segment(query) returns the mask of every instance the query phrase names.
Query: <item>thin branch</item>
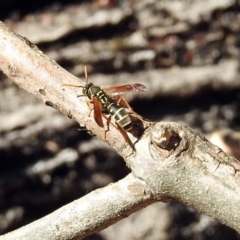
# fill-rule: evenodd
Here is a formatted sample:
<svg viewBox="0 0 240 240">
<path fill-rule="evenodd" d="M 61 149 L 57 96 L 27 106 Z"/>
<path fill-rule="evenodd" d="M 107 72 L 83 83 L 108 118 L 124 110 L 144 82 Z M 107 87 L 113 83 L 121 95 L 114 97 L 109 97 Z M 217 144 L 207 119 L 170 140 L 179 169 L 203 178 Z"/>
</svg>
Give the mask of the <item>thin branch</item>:
<svg viewBox="0 0 240 240">
<path fill-rule="evenodd" d="M 128 216 L 134 212 L 152 203 L 151 197 L 144 192 L 145 184 L 141 181 L 137 179 L 131 174 L 129 175 L 117 183 L 111 184 L 101 189 L 96 190 L 83 197 L 80 199 L 68 204 L 52 213 L 36 221 L 17 230 L 0 237 L 1 240 L 17 239 L 22 240 L 57 239 L 61 240 L 72 239 L 80 239 L 93 233 L 99 231 Z"/>
</svg>

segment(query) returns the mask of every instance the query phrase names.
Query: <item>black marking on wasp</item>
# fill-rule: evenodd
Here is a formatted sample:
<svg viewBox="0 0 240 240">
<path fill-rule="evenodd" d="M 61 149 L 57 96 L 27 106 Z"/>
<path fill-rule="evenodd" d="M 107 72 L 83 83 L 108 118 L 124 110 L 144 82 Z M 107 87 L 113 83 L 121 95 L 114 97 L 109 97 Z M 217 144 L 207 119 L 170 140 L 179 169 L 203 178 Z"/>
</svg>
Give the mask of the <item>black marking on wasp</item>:
<svg viewBox="0 0 240 240">
<path fill-rule="evenodd" d="M 89 108 L 91 109 L 89 103 L 93 103 L 94 118 L 97 124 L 102 128 L 104 128 L 103 117 L 107 119 L 107 125 L 111 122 L 111 116 L 115 120 L 115 124 L 111 123 L 114 126 L 118 129 L 123 136 L 127 143 L 134 149 L 134 147 L 127 133 L 128 132 L 132 133 L 133 125 L 133 121 L 131 115 L 133 112 L 131 108 L 127 102 L 123 97 L 119 95 L 119 93 L 130 92 L 142 92 L 146 91 L 146 86 L 138 83 L 122 85 L 123 86 L 118 86 L 106 88 L 102 88 L 93 84 L 92 82 L 88 83 L 88 78 L 86 66 L 85 65 L 84 71 L 85 69 L 86 83 L 84 86 L 80 86 L 68 84 L 62 84 L 62 86 L 82 87 L 82 95 L 78 95 L 78 97 L 84 96 L 88 97 L 90 101 L 88 103 Z M 103 139 L 106 140 L 106 130 L 104 130 L 104 134 Z M 106 117 L 105 114 L 111 114 L 109 118 Z M 137 114 L 134 118 L 141 119 Z"/>
</svg>

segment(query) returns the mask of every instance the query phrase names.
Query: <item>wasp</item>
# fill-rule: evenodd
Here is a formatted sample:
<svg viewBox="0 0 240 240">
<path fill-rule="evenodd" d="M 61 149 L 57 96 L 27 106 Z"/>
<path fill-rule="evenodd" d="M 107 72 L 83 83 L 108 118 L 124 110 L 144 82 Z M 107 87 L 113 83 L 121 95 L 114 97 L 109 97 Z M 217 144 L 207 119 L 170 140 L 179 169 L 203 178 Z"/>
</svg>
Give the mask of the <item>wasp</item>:
<svg viewBox="0 0 240 240">
<path fill-rule="evenodd" d="M 103 117 L 107 119 L 107 125 L 109 125 L 112 117 L 115 121 L 115 124 L 113 124 L 120 132 L 128 144 L 134 149 L 134 147 L 127 133 L 132 131 L 133 127 L 133 122 L 131 116 L 130 116 L 133 112 L 130 106 L 124 98 L 118 94 L 126 92 L 145 92 L 147 87 L 139 83 L 127 84 L 125 85 L 106 88 L 102 88 L 93 84 L 94 83 L 88 81 L 87 69 L 85 65 L 84 71 L 85 71 L 86 82 L 84 86 L 80 86 L 69 84 L 61 84 L 64 86 L 78 87 L 82 88 L 82 95 L 78 95 L 78 97 L 86 96 L 89 100 L 88 105 L 91 110 L 89 116 L 92 110 L 94 111 L 94 118 L 96 122 L 99 127 L 104 128 Z M 106 140 L 106 130 L 104 130 L 104 140 Z M 89 106 L 89 102 L 93 104 L 93 109 Z M 106 114 L 110 114 L 110 119 L 105 116 Z"/>
</svg>

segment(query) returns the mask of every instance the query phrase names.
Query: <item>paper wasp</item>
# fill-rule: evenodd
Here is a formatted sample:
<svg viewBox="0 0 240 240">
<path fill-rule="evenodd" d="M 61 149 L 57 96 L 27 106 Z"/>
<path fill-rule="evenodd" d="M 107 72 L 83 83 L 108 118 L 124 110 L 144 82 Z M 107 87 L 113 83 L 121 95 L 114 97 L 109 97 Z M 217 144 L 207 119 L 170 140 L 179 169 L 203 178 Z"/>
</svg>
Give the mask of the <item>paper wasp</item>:
<svg viewBox="0 0 240 240">
<path fill-rule="evenodd" d="M 133 124 L 131 116 L 133 112 L 131 108 L 127 102 L 123 97 L 118 94 L 128 92 L 142 92 L 146 91 L 146 86 L 138 83 L 130 84 L 119 86 L 104 88 L 99 87 L 88 81 L 87 69 L 85 65 L 84 71 L 85 71 L 86 82 L 84 86 L 80 86 L 69 84 L 62 84 L 62 86 L 67 86 L 78 87 L 82 88 L 82 95 L 77 96 L 80 97 L 85 96 L 89 98 L 89 102 L 93 104 L 93 109 L 89 108 L 94 111 L 94 118 L 99 127 L 104 128 L 103 117 L 107 119 L 107 124 L 108 126 L 111 120 L 111 116 L 115 120 L 115 124 L 111 123 L 120 131 L 127 143 L 134 149 L 134 147 L 127 133 L 127 132 L 131 132 L 133 128 Z M 106 130 L 104 130 L 104 140 L 106 140 Z M 109 118 L 106 117 L 105 114 L 110 114 Z"/>
</svg>

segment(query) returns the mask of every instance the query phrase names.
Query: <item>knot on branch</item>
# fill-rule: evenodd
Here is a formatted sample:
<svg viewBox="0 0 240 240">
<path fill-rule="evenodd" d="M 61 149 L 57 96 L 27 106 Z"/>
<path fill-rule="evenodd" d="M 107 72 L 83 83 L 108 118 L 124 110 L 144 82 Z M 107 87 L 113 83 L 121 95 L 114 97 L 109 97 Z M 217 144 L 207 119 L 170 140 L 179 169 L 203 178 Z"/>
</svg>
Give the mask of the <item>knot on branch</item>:
<svg viewBox="0 0 240 240">
<path fill-rule="evenodd" d="M 154 145 L 156 148 L 160 148 L 161 150 L 165 150 L 169 151 L 174 150 L 178 147 L 181 141 L 181 138 L 176 130 L 172 129 L 170 125 L 163 125 L 159 126 L 159 125 L 155 127 L 154 131 L 152 131 L 152 133 L 151 140 Z"/>
</svg>

